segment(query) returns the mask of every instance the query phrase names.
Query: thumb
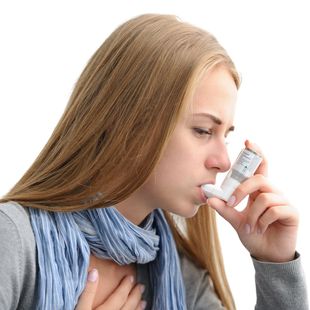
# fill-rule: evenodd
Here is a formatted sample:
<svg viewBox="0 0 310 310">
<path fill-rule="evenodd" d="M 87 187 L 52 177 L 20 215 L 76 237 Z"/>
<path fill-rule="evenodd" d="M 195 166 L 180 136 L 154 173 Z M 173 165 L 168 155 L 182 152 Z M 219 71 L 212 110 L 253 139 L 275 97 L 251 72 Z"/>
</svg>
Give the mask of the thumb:
<svg viewBox="0 0 310 310">
<path fill-rule="evenodd" d="M 222 200 L 215 197 L 214 197 L 207 199 L 207 205 L 213 209 L 222 217 L 227 221 L 228 221 L 236 230 L 240 222 L 240 215 L 238 211 L 235 208 L 227 206 L 227 204 Z"/>
<path fill-rule="evenodd" d="M 91 310 L 93 304 L 97 289 L 98 283 L 98 270 L 96 269 L 92 269 L 88 274 L 87 278 L 87 282 L 83 292 L 82 293 L 79 298 L 78 303 L 75 309 L 76 310 Z"/>
</svg>

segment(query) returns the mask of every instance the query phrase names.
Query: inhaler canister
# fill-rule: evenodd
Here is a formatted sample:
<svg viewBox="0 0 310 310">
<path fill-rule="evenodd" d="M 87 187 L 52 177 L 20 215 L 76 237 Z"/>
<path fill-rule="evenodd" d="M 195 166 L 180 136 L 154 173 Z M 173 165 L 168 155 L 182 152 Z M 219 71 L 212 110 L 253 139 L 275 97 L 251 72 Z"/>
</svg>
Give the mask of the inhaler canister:
<svg viewBox="0 0 310 310">
<path fill-rule="evenodd" d="M 202 185 L 202 188 L 205 194 L 208 198 L 217 197 L 227 202 L 232 194 L 239 185 L 247 179 L 252 176 L 260 164 L 262 160 L 262 156 L 257 153 L 249 148 L 246 148 L 241 151 L 233 165 L 226 176 L 220 188 L 217 188 L 216 186 L 209 184 Z"/>
</svg>

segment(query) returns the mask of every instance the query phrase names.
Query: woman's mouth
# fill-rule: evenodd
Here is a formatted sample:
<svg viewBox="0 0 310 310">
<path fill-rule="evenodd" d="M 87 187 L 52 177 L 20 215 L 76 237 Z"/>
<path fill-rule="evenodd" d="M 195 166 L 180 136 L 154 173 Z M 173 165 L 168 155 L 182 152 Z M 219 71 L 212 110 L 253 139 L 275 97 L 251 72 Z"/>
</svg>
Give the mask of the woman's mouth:
<svg viewBox="0 0 310 310">
<path fill-rule="evenodd" d="M 199 187 L 200 197 L 201 202 L 205 204 L 207 202 L 207 198 L 204 193 L 201 187 Z"/>
</svg>

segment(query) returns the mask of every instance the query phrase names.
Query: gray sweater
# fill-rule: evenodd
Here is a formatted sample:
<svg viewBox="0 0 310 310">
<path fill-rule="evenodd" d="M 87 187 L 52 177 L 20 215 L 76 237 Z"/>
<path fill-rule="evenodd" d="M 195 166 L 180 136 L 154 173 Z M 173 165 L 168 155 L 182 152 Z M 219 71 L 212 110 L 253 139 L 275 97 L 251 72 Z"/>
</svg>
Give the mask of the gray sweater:
<svg viewBox="0 0 310 310">
<path fill-rule="evenodd" d="M 11 203 L 0 204 L 0 306 L 0 310 L 21 309 L 35 309 L 36 279 L 37 262 L 35 240 L 27 211 L 17 203 Z M 256 310 L 304 310 L 308 309 L 306 286 L 301 266 L 299 254 L 296 259 L 290 262 L 281 264 L 260 262 L 253 259 L 255 272 L 257 299 Z M 210 277 L 206 271 L 199 268 L 185 256 L 180 255 L 181 266 L 186 290 L 186 300 L 188 310 L 210 309 L 215 310 L 224 309 L 215 293 Z M 148 270 L 147 265 L 137 265 L 137 278 L 138 282 L 146 284 L 146 289 L 144 297 L 148 302 L 148 309 L 151 305 L 152 292 L 148 289 Z M 157 309 L 161 310 L 178 310 L 176 309 Z"/>
</svg>

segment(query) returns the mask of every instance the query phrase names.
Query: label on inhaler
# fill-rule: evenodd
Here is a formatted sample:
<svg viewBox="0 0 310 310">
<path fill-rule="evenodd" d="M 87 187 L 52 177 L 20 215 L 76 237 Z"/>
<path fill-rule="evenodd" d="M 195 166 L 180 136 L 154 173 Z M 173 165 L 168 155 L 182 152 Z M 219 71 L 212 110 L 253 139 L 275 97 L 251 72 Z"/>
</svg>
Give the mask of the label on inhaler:
<svg viewBox="0 0 310 310">
<path fill-rule="evenodd" d="M 240 183 L 241 183 L 251 176 L 255 171 L 259 165 L 261 161 L 261 157 L 256 153 L 253 151 L 249 149 L 244 149 L 239 155 L 235 163 L 232 168 L 232 172 L 230 176 L 230 177 L 236 180 Z"/>
<path fill-rule="evenodd" d="M 253 175 L 255 171 L 258 167 L 262 160 L 261 156 L 255 152 L 247 148 L 246 148 L 241 151 L 231 169 L 226 176 L 220 188 L 217 188 L 216 186 L 208 184 L 203 185 L 202 188 L 207 197 L 210 198 L 215 196 L 227 202 L 231 195 L 238 186 L 241 183 Z"/>
</svg>

